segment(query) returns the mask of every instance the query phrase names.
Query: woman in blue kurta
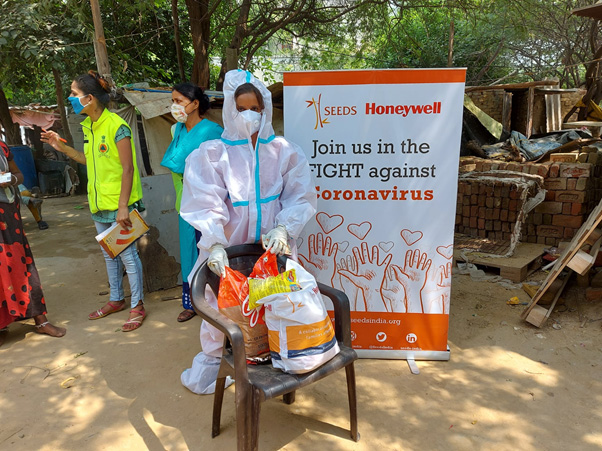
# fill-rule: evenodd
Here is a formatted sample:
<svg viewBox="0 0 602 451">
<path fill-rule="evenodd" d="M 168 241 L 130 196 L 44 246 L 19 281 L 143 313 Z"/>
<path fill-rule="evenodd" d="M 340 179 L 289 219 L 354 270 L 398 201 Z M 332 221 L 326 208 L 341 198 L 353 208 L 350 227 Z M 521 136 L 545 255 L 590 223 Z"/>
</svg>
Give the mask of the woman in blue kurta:
<svg viewBox="0 0 602 451">
<path fill-rule="evenodd" d="M 204 117 L 210 106 L 209 100 L 201 88 L 191 83 L 184 83 L 175 85 L 172 91 L 172 103 L 171 112 L 177 122 L 172 128 L 172 141 L 165 154 L 161 164 L 172 172 L 173 181 L 176 193 L 176 209 L 179 215 L 182 192 L 185 163 L 187 156 L 205 141 L 219 139 L 223 131 L 222 127 Z M 195 315 L 191 302 L 188 277 L 198 257 L 198 232 L 179 216 L 179 226 L 180 254 L 183 288 L 182 298 L 183 310 L 178 317 L 179 322 L 187 321 Z"/>
</svg>

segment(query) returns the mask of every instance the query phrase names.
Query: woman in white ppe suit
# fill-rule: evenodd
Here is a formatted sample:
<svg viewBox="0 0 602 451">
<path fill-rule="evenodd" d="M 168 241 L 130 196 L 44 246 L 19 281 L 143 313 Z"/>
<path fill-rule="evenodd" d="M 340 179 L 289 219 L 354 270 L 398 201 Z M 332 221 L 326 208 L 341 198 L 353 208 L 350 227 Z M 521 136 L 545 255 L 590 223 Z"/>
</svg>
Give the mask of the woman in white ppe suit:
<svg viewBox="0 0 602 451">
<path fill-rule="evenodd" d="M 301 148 L 274 133 L 272 126 L 272 103 L 270 91 L 248 71 L 234 70 L 225 75 L 223 116 L 224 130 L 221 139 L 206 142 L 187 157 L 180 214 L 182 218 L 201 232 L 198 261 L 190 277 L 206 258 L 209 268 L 218 275 L 222 275 L 228 263 L 224 248 L 235 245 L 259 242 L 265 234 L 272 253 L 282 254 L 287 243 L 294 249 L 296 239 L 316 211 L 317 196 L 307 160 Z M 204 321 L 201 326 L 201 343 L 203 352 L 195 357 L 192 368 L 182 374 L 182 383 L 197 394 L 213 393 L 222 351 L 223 333 Z M 207 289 L 207 301 L 217 309 L 217 301 L 211 290 Z"/>
</svg>

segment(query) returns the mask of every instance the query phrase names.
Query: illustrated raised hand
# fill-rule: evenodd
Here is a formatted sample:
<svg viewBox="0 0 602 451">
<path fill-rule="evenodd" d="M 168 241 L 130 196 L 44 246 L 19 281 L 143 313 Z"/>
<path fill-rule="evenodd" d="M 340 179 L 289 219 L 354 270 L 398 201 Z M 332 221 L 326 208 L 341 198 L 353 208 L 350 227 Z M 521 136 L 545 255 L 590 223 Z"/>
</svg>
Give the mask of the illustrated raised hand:
<svg viewBox="0 0 602 451">
<path fill-rule="evenodd" d="M 340 262 L 337 266 L 338 271 L 335 279 L 339 281 L 342 290 L 348 297 L 350 301 L 350 309 L 353 311 L 366 311 L 366 303 L 361 290 L 347 278 L 340 275 L 341 270 L 355 273 L 357 269 L 354 260 L 350 255 L 345 258 L 341 258 Z"/>
<path fill-rule="evenodd" d="M 407 300 L 404 286 L 395 276 L 393 269 L 394 265 L 390 265 L 386 273 L 385 284 L 382 290 L 382 294 L 388 311 L 398 313 L 405 313 L 407 310 Z"/>
<path fill-rule="evenodd" d="M 393 272 L 395 277 L 403 286 L 405 290 L 407 303 L 407 313 L 424 313 L 422 298 L 422 291 L 425 285 L 427 279 L 427 275 L 432 263 L 425 252 L 421 252 L 417 249 L 413 251 L 409 250 L 406 252 L 404 265 L 403 269 L 396 265 L 392 265 Z"/>
<path fill-rule="evenodd" d="M 308 235 L 308 257 L 299 253 L 299 260 L 306 270 L 312 274 L 317 279 L 319 278 L 334 288 L 337 284 L 335 278 L 337 269 L 336 258 L 338 250 L 338 243 L 332 243 L 330 236 L 325 239 L 322 233 Z"/>
<path fill-rule="evenodd" d="M 426 296 L 428 299 L 424 309 L 425 313 L 439 314 L 444 313 L 448 314 L 449 312 L 450 295 L 451 281 L 452 265 L 450 261 L 444 265 L 440 265 L 435 274 L 434 279 L 434 287 Z"/>
<path fill-rule="evenodd" d="M 361 249 L 357 247 L 353 247 L 353 252 L 356 270 L 355 272 L 343 269 L 339 269 L 339 274 L 350 281 L 362 291 L 366 307 L 366 311 L 378 312 L 379 311 L 387 311 L 386 305 L 381 293 L 387 268 L 392 258 L 391 254 L 387 255 L 379 264 L 379 250 L 378 246 L 373 246 L 370 253 L 367 243 L 362 242 Z"/>
</svg>

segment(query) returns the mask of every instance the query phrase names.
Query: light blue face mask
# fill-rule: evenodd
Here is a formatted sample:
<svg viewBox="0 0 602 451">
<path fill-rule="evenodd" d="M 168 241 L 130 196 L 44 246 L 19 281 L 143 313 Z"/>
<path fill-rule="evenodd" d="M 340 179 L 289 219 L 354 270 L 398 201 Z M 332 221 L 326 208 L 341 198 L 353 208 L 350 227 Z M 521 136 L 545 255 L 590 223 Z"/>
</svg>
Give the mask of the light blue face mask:
<svg viewBox="0 0 602 451">
<path fill-rule="evenodd" d="M 80 114 L 86 105 L 81 104 L 81 97 L 68 97 L 68 100 L 71 104 L 75 113 Z M 86 96 L 81 96 L 84 97 Z"/>
</svg>

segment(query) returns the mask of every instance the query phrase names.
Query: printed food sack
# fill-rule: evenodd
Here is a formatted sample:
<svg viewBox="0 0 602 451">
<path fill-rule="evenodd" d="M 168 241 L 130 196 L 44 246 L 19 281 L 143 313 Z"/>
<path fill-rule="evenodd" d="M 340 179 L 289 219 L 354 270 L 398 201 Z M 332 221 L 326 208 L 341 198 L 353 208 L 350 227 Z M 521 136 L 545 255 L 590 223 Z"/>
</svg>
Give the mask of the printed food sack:
<svg viewBox="0 0 602 451">
<path fill-rule="evenodd" d="M 245 353 L 248 361 L 252 363 L 265 360 L 269 356 L 268 333 L 264 318 L 264 310 L 263 306 L 253 309 L 249 308 L 249 286 L 247 276 L 226 266 L 226 275 L 221 278 L 218 296 L 218 307 L 220 312 L 235 322 L 241 329 L 245 345 Z M 255 264 L 251 277 L 264 278 L 278 274 L 276 256 L 267 251 Z"/>
<path fill-rule="evenodd" d="M 296 291 L 300 291 L 301 289 L 296 277 L 296 273 L 293 268 L 292 270 L 286 271 L 276 276 L 272 276 L 264 279 L 259 279 L 249 278 L 249 302 L 250 308 L 255 308 L 259 306 L 258 301 L 263 298 L 273 294 Z"/>
<path fill-rule="evenodd" d="M 313 276 L 297 263 L 289 259 L 287 263 L 287 270 L 295 269 L 300 290 L 288 293 L 275 294 L 262 298 L 257 302 L 265 306 L 265 319 L 268 329 L 269 343 L 273 366 L 289 373 L 300 374 L 312 371 L 335 356 L 339 351 L 333 327 L 324 305 L 316 282 Z"/>
</svg>

